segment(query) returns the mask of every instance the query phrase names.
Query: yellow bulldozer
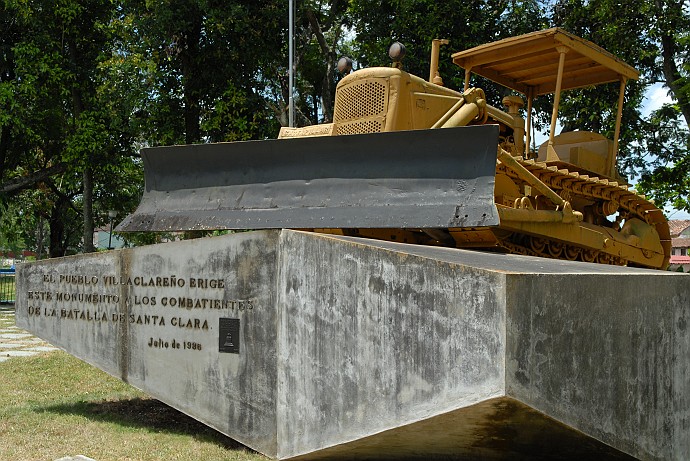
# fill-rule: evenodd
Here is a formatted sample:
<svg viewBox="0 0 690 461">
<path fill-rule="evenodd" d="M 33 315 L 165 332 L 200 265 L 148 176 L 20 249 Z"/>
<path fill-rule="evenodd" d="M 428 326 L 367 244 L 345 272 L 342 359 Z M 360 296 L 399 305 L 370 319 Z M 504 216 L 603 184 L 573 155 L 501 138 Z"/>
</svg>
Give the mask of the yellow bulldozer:
<svg viewBox="0 0 690 461">
<path fill-rule="evenodd" d="M 121 231 L 177 231 L 184 230 L 289 228 L 426 245 L 479 249 L 570 260 L 665 269 L 670 257 L 670 235 L 666 218 L 654 204 L 634 192 L 615 169 L 626 81 L 637 78 L 639 72 L 596 45 L 556 27 L 475 47 L 452 55 L 453 62 L 465 70 L 464 92 L 447 89 L 438 73 L 439 47 L 448 41 L 434 40 L 428 81 L 403 71 L 401 63 L 404 47 L 396 43 L 390 50 L 393 66 L 368 68 L 349 73 L 337 85 L 333 123 L 297 128 L 282 128 L 277 140 L 151 148 L 142 150 L 146 181 L 145 192 L 138 209 L 117 227 Z M 561 91 L 614 82 L 620 85 L 614 140 L 609 140 L 600 134 L 582 131 L 555 134 Z M 530 149 L 534 97 L 553 93 L 554 101 L 549 137 L 537 150 Z M 470 86 L 472 74 L 483 76 L 520 94 L 503 98 L 504 111 L 487 104 L 484 90 Z M 526 108 L 526 120 L 519 115 Z"/>
</svg>

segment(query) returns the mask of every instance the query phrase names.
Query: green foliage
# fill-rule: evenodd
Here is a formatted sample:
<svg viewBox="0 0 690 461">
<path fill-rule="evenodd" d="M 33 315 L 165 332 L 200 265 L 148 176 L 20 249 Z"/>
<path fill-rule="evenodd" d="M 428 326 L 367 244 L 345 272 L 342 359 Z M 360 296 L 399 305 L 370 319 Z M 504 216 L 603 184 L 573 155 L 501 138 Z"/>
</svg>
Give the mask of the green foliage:
<svg viewBox="0 0 690 461">
<path fill-rule="evenodd" d="M 25 243 L 22 234 L 22 228 L 20 220 L 21 210 L 17 210 L 15 204 L 4 204 L 0 203 L 0 251 L 10 251 L 16 254 L 20 253 L 25 247 Z"/>
<path fill-rule="evenodd" d="M 280 49 L 281 23 L 277 22 L 277 10 L 270 4 L 218 4 L 211 2 L 192 0 L 180 0 L 173 2 L 145 2 L 133 0 L 122 2 L 122 13 L 115 23 L 120 39 L 119 48 L 115 53 L 118 58 L 109 64 L 128 70 L 123 76 L 136 80 L 133 84 L 139 98 L 139 116 L 147 122 L 142 127 L 142 136 L 151 144 L 161 145 L 209 141 L 256 139 L 274 135 L 277 129 L 264 102 L 255 89 L 261 73 L 259 65 L 272 50 Z"/>
<path fill-rule="evenodd" d="M 136 150 L 142 146 L 273 138 L 287 121 L 288 73 L 287 1 L 215 2 L 208 0 L 83 0 L 37 1 L 5 0 L 0 6 L 0 142 L 0 177 L 3 239 L 56 255 L 87 248 L 83 235 L 89 227 L 107 225 L 109 209 L 118 212 L 118 220 L 135 209 L 143 188 L 142 164 Z M 653 196 L 659 204 L 668 203 L 689 211 L 690 169 L 687 123 L 690 117 L 690 18 L 681 3 L 662 0 L 636 2 L 636 8 L 624 7 L 617 0 L 474 0 L 441 2 L 425 0 L 308 0 L 297 2 L 295 37 L 298 126 L 330 120 L 338 75 L 333 65 L 342 54 L 351 56 L 356 68 L 389 64 L 387 49 L 394 40 L 407 46 L 405 69 L 424 78 L 428 74 L 430 41 L 434 38 L 450 38 L 450 45 L 441 48 L 440 72 L 447 87 L 458 89 L 464 86 L 464 71 L 452 63 L 451 53 L 495 40 L 557 25 L 600 45 L 640 70 L 640 81 L 628 83 L 619 163 L 630 178 L 640 178 L 638 188 Z M 618 84 L 564 93 L 560 121 L 564 129 L 589 129 L 613 137 Z M 648 86 L 659 81 L 667 86 L 674 102 L 645 117 L 640 111 Z M 548 126 L 553 98 L 543 96 L 535 101 L 535 127 L 543 130 Z M 478 78 L 473 84 L 485 88 L 491 104 L 498 106 L 507 89 Z M 138 244 L 160 241 L 160 235 L 131 235 L 128 241 Z M 92 178 L 93 188 L 85 187 L 84 178 Z"/>
<path fill-rule="evenodd" d="M 670 204 L 674 209 L 690 211 L 690 133 L 686 125 L 680 121 L 679 108 L 675 105 L 667 104 L 652 113 L 645 126 L 649 133 L 644 139 L 644 144 L 647 156 L 643 157 L 646 161 L 641 169 L 642 173 L 637 187 L 640 192 L 651 195 L 659 204 Z"/>
<path fill-rule="evenodd" d="M 401 1 L 389 0 L 381 2 L 372 0 L 355 0 L 350 2 L 357 39 L 353 47 L 357 54 L 355 61 L 362 67 L 391 65 L 387 50 L 392 42 L 398 41 L 404 44 L 407 50 L 404 66 L 406 71 L 425 78 L 429 72 L 429 51 L 434 38 L 449 38 L 450 44 L 440 48 L 439 71 L 446 86 L 455 89 L 462 89 L 464 85 L 464 70 L 453 64 L 451 55 L 455 52 L 504 38 L 545 28 L 547 24 L 542 5 L 536 0 L 511 1 L 499 0 L 482 0 L 441 2 L 427 1 L 422 2 L 405 0 Z M 511 92 L 487 80 L 474 77 L 472 85 L 484 88 L 492 104 L 500 107 L 502 97 Z"/>
<path fill-rule="evenodd" d="M 111 2 L 104 0 L 81 2 L 65 0 L 56 5 L 51 2 L 5 2 L 3 8 L 16 19 L 18 27 L 6 49 L 4 64 L 9 70 L 0 82 L 0 104 L 10 109 L 11 116 L 0 119 L 3 136 L 0 140 L 0 152 L 7 153 L 0 158 L 0 184 L 16 184 L 14 188 L 7 189 L 7 199 L 21 203 L 23 234 L 38 236 L 24 239 L 27 245 L 34 243 L 41 249 L 40 236 L 47 234 L 51 255 L 61 255 L 78 249 L 91 239 L 83 239 L 83 233 L 90 234 L 89 228 L 104 221 L 97 216 L 108 203 L 97 201 L 105 197 L 129 207 L 140 194 L 140 186 L 132 188 L 133 183 L 119 184 L 121 177 L 131 182 L 133 174 L 140 185 L 140 165 L 134 160 L 133 143 L 137 134 L 136 126 L 130 123 L 132 98 L 119 98 L 113 88 L 106 64 L 114 46 L 111 19 L 116 12 Z M 83 180 L 86 170 L 96 179 L 89 191 Z M 48 223 L 49 231 L 43 232 L 43 223 Z"/>
<path fill-rule="evenodd" d="M 638 69 L 640 73 L 640 82 L 629 82 L 626 91 L 625 109 L 620 140 L 619 166 L 631 179 L 640 178 L 637 189 L 653 197 L 660 208 L 669 203 L 678 209 L 690 211 L 688 197 L 690 193 L 689 139 L 687 126 L 690 121 L 690 94 L 688 56 L 690 49 L 690 11 L 680 2 L 665 0 L 636 2 L 636 8 L 621 8 L 620 2 L 613 0 L 558 0 L 553 9 L 553 19 L 556 24 L 599 45 Z M 563 102 L 561 113 L 566 130 L 576 128 L 598 131 L 612 139 L 614 130 L 617 84 L 611 84 L 608 88 L 586 89 L 568 93 Z M 664 83 L 676 103 L 662 108 L 645 117 L 641 113 L 645 93 L 651 85 L 658 82 Z M 674 69 L 676 62 L 683 63 L 680 69 Z"/>
</svg>

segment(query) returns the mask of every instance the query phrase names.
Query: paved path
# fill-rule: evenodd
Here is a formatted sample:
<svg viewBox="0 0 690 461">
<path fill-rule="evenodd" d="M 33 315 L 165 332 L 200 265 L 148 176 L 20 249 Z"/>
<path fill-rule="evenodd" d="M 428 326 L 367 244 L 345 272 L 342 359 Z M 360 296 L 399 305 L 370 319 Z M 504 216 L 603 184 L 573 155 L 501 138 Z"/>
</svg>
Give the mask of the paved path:
<svg viewBox="0 0 690 461">
<path fill-rule="evenodd" d="M 22 357 L 35 355 L 42 352 L 47 352 L 57 350 L 57 348 L 42 340 L 19 328 L 15 324 L 15 314 L 14 305 L 1 304 L 0 307 L 0 363 L 15 357 Z"/>
</svg>

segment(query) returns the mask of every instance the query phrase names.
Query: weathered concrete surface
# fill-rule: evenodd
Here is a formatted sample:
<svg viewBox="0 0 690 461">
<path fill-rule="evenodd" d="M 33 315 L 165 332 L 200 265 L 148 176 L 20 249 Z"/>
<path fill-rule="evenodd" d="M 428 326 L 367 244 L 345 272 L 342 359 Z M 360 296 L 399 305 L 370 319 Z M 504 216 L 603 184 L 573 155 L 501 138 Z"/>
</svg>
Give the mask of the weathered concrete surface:
<svg viewBox="0 0 690 461">
<path fill-rule="evenodd" d="M 275 456 L 276 450 L 276 328 L 275 267 L 279 232 L 256 234 L 245 233 L 219 239 L 203 239 L 103 253 L 70 257 L 23 265 L 18 272 L 17 324 L 86 361 L 123 380 L 257 450 Z M 219 353 L 219 318 L 240 319 L 240 353 Z M 65 301 L 65 293 L 72 297 L 97 295 L 97 301 Z M 180 298 L 184 299 L 185 307 L 180 307 Z"/>
<path fill-rule="evenodd" d="M 308 459 L 399 458 L 520 459 L 690 459 L 690 332 L 690 277 L 679 274 L 399 244 L 282 230 L 253 232 L 28 264 L 18 268 L 17 322 L 32 332 L 271 457 Z M 64 301 L 66 292 L 105 295 L 89 301 Z"/>
</svg>

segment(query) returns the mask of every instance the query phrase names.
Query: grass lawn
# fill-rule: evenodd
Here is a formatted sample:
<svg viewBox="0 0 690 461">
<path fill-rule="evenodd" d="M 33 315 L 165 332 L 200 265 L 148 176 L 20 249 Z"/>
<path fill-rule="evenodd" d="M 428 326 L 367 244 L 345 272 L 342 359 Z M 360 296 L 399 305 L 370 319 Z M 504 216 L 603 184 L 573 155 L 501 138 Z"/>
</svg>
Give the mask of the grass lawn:
<svg viewBox="0 0 690 461">
<path fill-rule="evenodd" d="M 67 456 L 85 455 L 98 461 L 197 460 L 241 460 L 264 461 L 269 459 L 249 450 L 236 442 L 125 384 L 63 352 L 54 352 L 37 356 L 17 358 L 0 363 L 0 461 L 42 460 L 51 461 Z"/>
</svg>

